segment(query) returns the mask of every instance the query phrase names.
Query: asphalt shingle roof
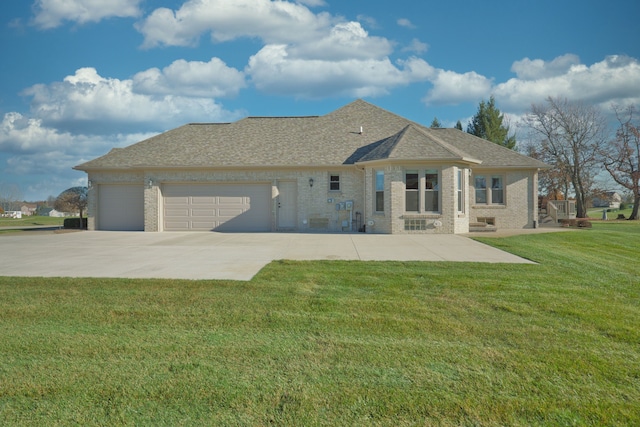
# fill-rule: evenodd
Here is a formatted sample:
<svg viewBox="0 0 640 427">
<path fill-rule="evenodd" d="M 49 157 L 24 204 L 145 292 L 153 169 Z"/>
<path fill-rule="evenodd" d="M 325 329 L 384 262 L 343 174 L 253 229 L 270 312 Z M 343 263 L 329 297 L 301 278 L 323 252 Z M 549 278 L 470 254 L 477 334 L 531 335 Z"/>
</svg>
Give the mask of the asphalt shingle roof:
<svg viewBox="0 0 640 427">
<path fill-rule="evenodd" d="M 285 167 L 308 166 L 333 166 L 385 159 L 396 160 L 463 160 L 489 167 L 511 167 L 538 168 L 547 166 L 541 162 L 456 129 L 434 129 L 428 128 L 361 100 L 357 100 L 324 116 L 302 117 L 248 117 L 232 123 L 210 124 L 187 124 L 124 148 L 111 150 L 108 154 L 74 167 L 80 170 L 145 168 L 171 168 L 281 166 Z"/>
</svg>

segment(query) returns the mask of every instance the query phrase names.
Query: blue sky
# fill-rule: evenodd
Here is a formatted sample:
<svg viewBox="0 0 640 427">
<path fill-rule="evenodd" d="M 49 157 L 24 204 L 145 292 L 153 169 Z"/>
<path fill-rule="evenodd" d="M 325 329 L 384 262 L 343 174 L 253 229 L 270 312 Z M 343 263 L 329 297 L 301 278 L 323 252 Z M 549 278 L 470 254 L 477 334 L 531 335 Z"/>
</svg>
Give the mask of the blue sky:
<svg viewBox="0 0 640 427">
<path fill-rule="evenodd" d="M 636 0 L 439 1 L 421 0 L 301 0 L 297 2 L 258 0 L 1 0 L 0 9 L 0 121 L 0 195 L 17 189 L 25 200 L 45 199 L 75 185 L 86 185 L 86 174 L 70 169 L 75 165 L 188 122 L 229 122 L 248 116 L 322 115 L 359 98 L 428 126 L 435 116 L 447 127 L 460 120 L 465 128 L 480 101 L 494 95 L 498 107 L 510 118 L 513 129 L 533 103 L 541 103 L 549 96 L 587 102 L 609 110 L 612 105 L 640 104 L 640 3 Z"/>
</svg>

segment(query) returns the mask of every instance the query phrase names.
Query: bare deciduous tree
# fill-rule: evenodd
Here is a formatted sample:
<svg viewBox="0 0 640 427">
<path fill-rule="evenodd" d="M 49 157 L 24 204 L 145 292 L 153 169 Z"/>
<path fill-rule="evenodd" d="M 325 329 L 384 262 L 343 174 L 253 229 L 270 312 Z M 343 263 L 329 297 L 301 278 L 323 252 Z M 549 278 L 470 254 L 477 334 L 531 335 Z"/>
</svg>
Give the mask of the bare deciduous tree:
<svg viewBox="0 0 640 427">
<path fill-rule="evenodd" d="M 23 196 L 19 186 L 16 184 L 0 183 L 0 204 L 5 211 L 14 210 L 20 210 L 19 203 Z"/>
<path fill-rule="evenodd" d="M 608 142 L 599 152 L 605 168 L 609 173 L 615 182 L 627 189 L 633 194 L 633 200 L 634 206 L 629 219 L 638 219 L 638 210 L 640 202 L 640 122 L 636 116 L 636 110 L 634 104 L 624 109 L 614 108 L 619 125 L 615 135 L 615 139 Z"/>
<path fill-rule="evenodd" d="M 586 217 L 586 201 L 593 183 L 597 162 L 597 155 L 598 149 L 606 140 L 607 125 L 604 117 L 598 109 L 592 106 L 549 97 L 544 105 L 533 105 L 531 110 L 526 119 L 526 124 L 539 138 L 539 150 L 544 153 L 550 164 L 570 182 L 576 201 L 576 213 L 578 217 Z"/>
<path fill-rule="evenodd" d="M 72 187 L 62 192 L 57 198 L 54 204 L 54 208 L 59 211 L 68 212 L 74 212 L 78 211 L 82 224 L 83 213 L 87 206 L 87 187 Z"/>
</svg>

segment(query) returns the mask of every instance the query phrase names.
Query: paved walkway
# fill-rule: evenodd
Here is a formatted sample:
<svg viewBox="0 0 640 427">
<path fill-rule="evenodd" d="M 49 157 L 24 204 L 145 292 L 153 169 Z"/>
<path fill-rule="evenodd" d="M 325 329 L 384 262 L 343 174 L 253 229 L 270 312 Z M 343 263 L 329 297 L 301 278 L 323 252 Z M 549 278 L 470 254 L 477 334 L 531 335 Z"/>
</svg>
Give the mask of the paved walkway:
<svg viewBox="0 0 640 427">
<path fill-rule="evenodd" d="M 296 260 L 431 261 L 453 261 L 503 263 L 533 263 L 527 260 L 458 235 L 402 235 L 334 234 L 260 233 L 199 233 L 169 232 L 163 233 L 90 231 L 61 233 L 30 231 L 26 232 L 0 234 L 0 276 L 163 278 L 182 279 L 217 279 L 250 280 L 260 269 L 273 260 L 283 259 Z"/>
</svg>

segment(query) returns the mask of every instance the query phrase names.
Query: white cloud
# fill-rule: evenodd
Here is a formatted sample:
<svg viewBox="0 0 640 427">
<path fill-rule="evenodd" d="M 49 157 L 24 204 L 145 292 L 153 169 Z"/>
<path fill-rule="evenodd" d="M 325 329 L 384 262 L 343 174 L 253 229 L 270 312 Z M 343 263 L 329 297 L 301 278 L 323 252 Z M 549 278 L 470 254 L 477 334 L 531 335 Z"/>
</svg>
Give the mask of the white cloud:
<svg viewBox="0 0 640 427">
<path fill-rule="evenodd" d="M 26 117 L 17 112 L 10 112 L 5 114 L 0 124 L 0 152 L 14 154 L 28 157 L 32 155 L 36 158 L 44 153 L 74 152 L 74 157 L 87 160 L 104 153 L 111 148 L 125 146 L 156 134 L 158 132 L 134 133 L 129 134 L 95 135 L 74 134 L 42 125 L 42 120 Z"/>
<path fill-rule="evenodd" d="M 512 69 L 518 76 L 505 82 L 494 84 L 493 80 L 474 72 L 459 73 L 449 70 L 437 69 L 429 79 L 433 87 L 422 100 L 429 105 L 459 104 L 466 102 L 476 102 L 494 95 L 500 107 L 518 114 L 528 110 L 532 103 L 540 103 L 550 96 L 598 104 L 608 110 L 611 104 L 627 105 L 631 103 L 640 104 L 640 63 L 637 59 L 619 55 L 611 56 L 590 66 L 582 64 L 576 56 L 567 54 L 550 61 L 525 59 L 514 62 Z"/>
<path fill-rule="evenodd" d="M 103 136 L 75 134 L 44 126 L 40 119 L 28 118 L 17 112 L 6 113 L 0 123 L 0 176 L 9 177 L 24 177 L 21 187 L 25 192 L 25 197 L 30 200 L 43 199 L 50 195 L 57 195 L 64 189 L 77 185 L 86 185 L 86 175 L 73 171 L 72 167 L 106 153 L 114 147 L 123 147 L 148 138 L 158 133 L 147 133 L 117 134 Z"/>
<path fill-rule="evenodd" d="M 415 29 L 416 27 L 409 19 L 403 18 L 401 18 L 397 20 L 397 24 L 400 26 L 411 29 Z"/>
<path fill-rule="evenodd" d="M 427 75 L 431 72 L 431 67 L 422 60 L 415 58 L 399 62 L 400 68 L 394 66 L 388 58 L 376 59 L 348 59 L 333 61 L 314 59 L 310 60 L 290 57 L 286 45 L 267 45 L 256 54 L 250 58 L 246 71 L 251 77 L 253 83 L 258 89 L 267 93 L 313 98 L 332 96 L 351 96 L 358 97 L 382 95 L 394 87 L 425 80 Z"/>
<path fill-rule="evenodd" d="M 624 56 L 610 56 L 601 61 L 589 66 L 577 62 L 575 57 L 566 55 L 548 63 L 538 61 L 539 66 L 535 72 L 526 74 L 526 78 L 514 78 L 497 85 L 493 91 L 500 102 L 518 111 L 526 110 L 534 103 L 542 103 L 548 96 L 565 98 L 573 100 L 599 104 L 608 109 L 611 103 L 625 104 L 632 103 L 640 104 L 640 64 L 637 59 Z M 524 62 L 518 61 L 516 69 Z M 561 62 L 564 66 L 557 66 Z M 563 72 L 557 70 L 565 68 Z"/>
<path fill-rule="evenodd" d="M 406 46 L 401 50 L 404 52 L 414 52 L 418 54 L 420 54 L 424 53 L 429 49 L 429 45 L 426 43 L 424 43 L 419 40 L 415 38 L 413 38 L 410 45 Z"/>
<path fill-rule="evenodd" d="M 229 97 L 236 96 L 241 89 L 247 86 L 242 72 L 228 66 L 221 60 L 213 57 L 209 62 L 177 60 L 163 69 L 153 68 L 137 73 L 133 78 L 133 90 L 138 93 L 152 95 L 173 95 L 195 97 Z"/>
<path fill-rule="evenodd" d="M 82 24 L 90 22 L 98 22 L 103 19 L 113 17 L 136 17 L 140 15 L 140 11 L 138 7 L 141 0 L 36 0 L 33 8 L 35 13 L 33 23 L 40 28 L 45 29 L 55 28 L 62 25 L 63 21 L 70 21 Z"/>
<path fill-rule="evenodd" d="M 364 23 L 365 25 L 371 29 L 376 29 L 380 28 L 375 18 L 367 15 L 362 14 L 358 14 L 356 18 L 357 20 L 358 21 Z"/>
<path fill-rule="evenodd" d="M 136 28 L 144 35 L 143 47 L 148 48 L 160 45 L 175 46 L 192 46 L 197 42 L 201 34 L 209 32 L 214 41 L 222 42 L 242 37 L 257 37 L 268 43 L 284 43 L 308 41 L 316 38 L 331 25 L 333 18 L 327 13 L 314 14 L 306 6 L 285 1 L 253 0 L 188 0 L 176 11 L 166 8 L 157 8 L 143 21 L 137 24 Z"/>
<path fill-rule="evenodd" d="M 572 66 L 580 64 L 580 60 L 578 56 L 571 54 L 565 54 L 567 55 L 560 56 L 548 62 L 541 59 L 532 60 L 528 58 L 514 62 L 510 70 L 516 73 L 518 79 L 525 80 L 535 80 L 557 76 L 564 74 L 571 69 Z"/>
<path fill-rule="evenodd" d="M 488 96 L 491 92 L 492 84 L 491 80 L 475 72 L 467 72 L 462 74 L 451 71 L 438 69 L 430 80 L 433 86 L 423 101 L 429 105 L 451 105 L 483 98 Z"/>
<path fill-rule="evenodd" d="M 302 4 L 307 6 L 312 7 L 326 6 L 326 2 L 323 0 L 297 0 L 296 3 Z"/>
<path fill-rule="evenodd" d="M 358 22 L 346 22 L 336 24 L 325 37 L 305 43 L 292 45 L 288 50 L 288 54 L 299 59 L 313 59 L 336 60 L 357 59 L 355 60 L 386 57 L 392 50 L 392 46 L 390 42 L 384 38 L 372 37 L 366 32 Z"/>
<path fill-rule="evenodd" d="M 225 111 L 220 105 L 210 98 L 195 98 L 183 96 L 165 95 L 155 96 L 133 92 L 133 80 L 123 80 L 101 77 L 94 68 L 80 68 L 73 76 L 68 76 L 61 82 L 56 82 L 48 85 L 38 84 L 24 91 L 24 94 L 32 96 L 31 111 L 33 116 L 42 120 L 43 124 L 76 133 L 97 134 L 113 133 L 114 126 L 126 132 L 137 129 L 162 130 L 191 121 L 227 121 L 232 118 L 237 118 L 238 114 Z"/>
</svg>

